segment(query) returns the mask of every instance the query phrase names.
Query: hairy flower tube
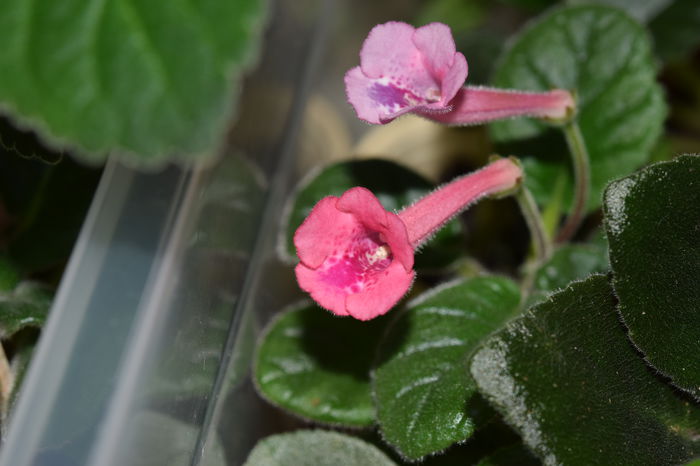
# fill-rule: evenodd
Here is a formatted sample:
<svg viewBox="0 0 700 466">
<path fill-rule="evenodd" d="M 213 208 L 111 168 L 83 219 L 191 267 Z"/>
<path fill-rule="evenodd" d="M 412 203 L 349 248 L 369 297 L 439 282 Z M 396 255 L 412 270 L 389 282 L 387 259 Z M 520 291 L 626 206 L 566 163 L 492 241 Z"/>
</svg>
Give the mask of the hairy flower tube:
<svg viewBox="0 0 700 466">
<path fill-rule="evenodd" d="M 432 237 L 434 233 L 453 217 L 480 198 L 514 189 L 523 175 L 520 165 L 511 159 L 500 159 L 479 170 L 448 183 L 397 213 L 386 211 L 370 191 L 361 187 L 352 188 L 339 197 L 329 195 L 318 202 L 293 236 L 300 261 L 295 270 L 298 283 L 321 306 L 340 316 L 351 316 L 360 320 L 368 320 L 386 313 L 407 293 L 414 279 L 414 251 Z"/>
<path fill-rule="evenodd" d="M 439 122 L 451 125 L 466 125 L 519 116 L 531 116 L 554 120 L 564 120 L 573 111 L 575 104 L 571 94 L 564 90 L 555 90 L 548 92 L 525 92 L 476 86 L 463 86 L 468 74 L 466 58 L 457 51 L 449 26 L 439 23 L 432 23 L 417 29 L 403 22 L 389 22 L 373 27 L 363 45 L 360 54 L 360 66 L 351 69 L 345 74 L 346 93 L 359 118 L 373 124 L 384 124 L 405 113 L 411 112 Z"/>
</svg>

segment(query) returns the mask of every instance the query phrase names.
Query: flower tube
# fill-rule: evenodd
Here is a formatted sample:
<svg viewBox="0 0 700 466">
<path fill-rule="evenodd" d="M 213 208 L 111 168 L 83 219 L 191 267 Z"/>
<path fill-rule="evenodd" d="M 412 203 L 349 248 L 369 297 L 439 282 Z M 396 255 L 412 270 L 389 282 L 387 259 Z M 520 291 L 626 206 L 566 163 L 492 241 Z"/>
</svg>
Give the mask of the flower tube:
<svg viewBox="0 0 700 466">
<path fill-rule="evenodd" d="M 298 283 L 321 306 L 340 316 L 351 316 L 360 320 L 369 320 L 385 313 L 395 305 L 408 291 L 415 277 L 413 268 L 415 251 L 449 220 L 482 197 L 507 192 L 516 188 L 522 177 L 521 165 L 510 159 L 500 159 L 479 170 L 448 183 L 397 213 L 386 211 L 370 191 L 361 187 L 352 188 L 339 197 L 329 196 L 318 202 L 293 236 L 300 261 L 295 270 Z"/>
</svg>

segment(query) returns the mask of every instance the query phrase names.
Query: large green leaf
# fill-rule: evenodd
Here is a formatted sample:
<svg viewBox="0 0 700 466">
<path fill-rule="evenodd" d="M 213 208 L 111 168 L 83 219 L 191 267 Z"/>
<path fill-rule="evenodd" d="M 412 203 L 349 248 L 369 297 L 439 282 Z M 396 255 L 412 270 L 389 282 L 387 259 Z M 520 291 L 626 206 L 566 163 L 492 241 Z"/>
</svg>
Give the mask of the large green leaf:
<svg viewBox="0 0 700 466">
<path fill-rule="evenodd" d="M 539 267 L 535 274 L 532 292 L 528 300 L 530 304 L 541 301 L 553 292 L 563 289 L 572 281 L 582 279 L 594 273 L 606 272 L 609 268 L 607 248 L 597 244 L 568 244 L 557 249 L 548 260 Z"/>
<path fill-rule="evenodd" d="M 303 417 L 319 422 L 359 427 L 369 426 L 374 423 L 374 408 L 371 400 L 369 374 L 377 345 L 385 327 L 387 317 L 381 317 L 368 322 L 338 317 L 314 305 L 306 304 L 282 313 L 270 323 L 260 342 L 255 359 L 254 378 L 260 393 L 272 403 Z"/>
<path fill-rule="evenodd" d="M 385 209 L 396 212 L 432 191 L 435 187 L 419 175 L 400 165 L 386 160 L 375 159 L 373 160 L 355 160 L 337 163 L 324 168 L 301 183 L 286 209 L 286 214 L 282 221 L 282 232 L 279 248 L 284 259 L 290 262 L 297 260 L 293 239 L 294 233 L 318 201 L 327 196 L 340 196 L 347 190 L 356 186 L 365 187 L 375 194 Z M 462 243 L 462 227 L 457 219 L 445 225 L 416 256 L 416 268 L 431 269 L 447 266 L 455 261 L 463 250 Z"/>
<path fill-rule="evenodd" d="M 514 39 L 510 47 L 502 57 L 493 81 L 496 86 L 528 90 L 545 90 L 560 88 L 576 91 L 579 105 L 577 119 L 586 142 L 591 161 L 591 189 L 588 201 L 588 209 L 599 207 L 602 192 L 608 181 L 628 173 L 646 161 L 661 131 L 666 109 L 661 89 L 655 80 L 655 68 L 648 35 L 642 27 L 621 11 L 605 6 L 576 6 L 558 9 L 537 20 Z M 535 137 L 548 129 L 544 124 L 530 119 L 517 119 L 497 123 L 492 126 L 494 137 L 500 141 Z M 523 155 L 533 156 L 536 163 L 526 164 L 527 184 L 545 184 L 556 177 L 551 170 L 538 170 L 538 153 L 529 152 Z M 566 173 L 570 178 L 570 161 L 565 152 L 559 152 L 554 160 L 543 160 L 544 164 L 556 166 L 557 172 Z M 534 190 L 539 202 L 547 203 L 550 193 Z M 544 173 L 548 178 L 544 180 L 537 177 Z"/>
<path fill-rule="evenodd" d="M 486 341 L 473 357 L 471 371 L 480 390 L 521 434 L 525 443 L 547 464 L 655 465 L 680 463 L 700 453 L 700 406 L 683 396 L 647 366 L 629 341 L 615 311 L 616 301 L 607 276 L 596 275 L 584 281 L 575 283 L 543 303 L 528 310 L 526 314 Z"/>
<path fill-rule="evenodd" d="M 676 0 L 651 22 L 650 26 L 655 42 L 657 52 L 664 60 L 672 60 L 681 58 L 689 53 L 700 44 L 700 3 L 696 0 Z"/>
<path fill-rule="evenodd" d="M 393 466 L 397 465 L 375 446 L 356 438 L 339 433 L 317 430 L 303 430 L 290 433 L 270 436 L 260 441 L 251 452 L 244 466 L 369 466 Z"/>
<path fill-rule="evenodd" d="M 384 439 L 395 447 L 403 456 L 414 459 L 443 450 L 454 443 L 463 441 L 471 435 L 484 412 L 484 407 L 476 393 L 476 387 L 465 369 L 465 360 L 468 354 L 482 339 L 495 330 L 515 313 L 521 297 L 517 285 L 506 278 L 492 277 L 481 277 L 446 285 L 427 292 L 409 304 L 409 308 L 393 322 L 382 342 L 379 352 L 380 363 L 373 373 L 373 391 L 377 409 L 377 416 Z"/>
<path fill-rule="evenodd" d="M 628 329 L 630 337 L 654 367 L 670 377 L 675 384 L 691 393 L 700 401 L 700 156 L 683 156 L 669 162 L 664 162 L 648 167 L 640 172 L 612 183 L 605 192 L 606 227 L 610 245 L 610 255 L 614 276 L 614 287 L 620 301 L 619 310 Z"/>
<path fill-rule="evenodd" d="M 3 51 L 0 55 L 0 99 L 4 108 L 24 123 L 29 123 L 57 145 L 75 147 L 86 156 L 101 161 L 111 150 L 130 155 L 133 159 L 155 161 L 176 154 L 183 158 L 213 151 L 230 115 L 241 72 L 255 55 L 266 2 L 262 0 L 206 1 L 195 2 L 183 0 L 162 3 L 127 0 L 102 1 L 72 0 L 57 2 L 46 0 L 5 0 L 0 17 Z"/>
<path fill-rule="evenodd" d="M 674 1 L 672 0 L 567 0 L 568 4 L 573 5 L 595 3 L 618 8 L 625 11 L 631 16 L 640 22 L 645 23 L 655 17 L 661 11 Z"/>
<path fill-rule="evenodd" d="M 15 289 L 10 292 L 0 292 L 0 338 L 7 338 L 23 328 L 30 327 L 40 328 L 45 322 L 52 300 L 52 294 L 47 290 L 45 286 L 32 282 L 21 282 Z"/>
</svg>

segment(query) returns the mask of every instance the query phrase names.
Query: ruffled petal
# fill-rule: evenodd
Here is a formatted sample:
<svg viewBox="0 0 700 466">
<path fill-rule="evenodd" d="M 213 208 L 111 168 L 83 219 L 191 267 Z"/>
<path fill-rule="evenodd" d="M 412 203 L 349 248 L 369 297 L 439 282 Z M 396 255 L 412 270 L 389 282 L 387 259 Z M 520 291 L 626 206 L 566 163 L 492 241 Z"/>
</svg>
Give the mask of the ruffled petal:
<svg viewBox="0 0 700 466">
<path fill-rule="evenodd" d="M 468 67 L 466 59 L 461 53 L 456 53 L 454 57 L 454 62 L 445 75 L 442 80 L 441 87 L 441 103 L 444 106 L 448 106 L 465 83 L 468 73 Z"/>
<path fill-rule="evenodd" d="M 298 263 L 295 269 L 296 278 L 301 289 L 309 293 L 314 300 L 321 306 L 340 316 L 344 316 L 348 315 L 346 308 L 346 301 L 347 293 L 341 288 L 331 286 L 323 280 L 322 276 L 315 270 L 306 267 L 303 263 Z"/>
<path fill-rule="evenodd" d="M 339 250 L 346 248 L 355 235 L 355 231 L 361 230 L 361 226 L 353 215 L 342 212 L 335 207 L 339 199 L 334 196 L 328 196 L 317 203 L 295 233 L 293 240 L 297 251 L 297 255 L 304 264 L 313 269 L 319 267 L 326 257 Z"/>
<path fill-rule="evenodd" d="M 456 52 L 456 46 L 449 27 L 441 23 L 431 23 L 417 29 L 414 34 L 412 39 L 417 49 L 421 53 L 424 65 L 436 79 L 442 80 L 452 66 Z"/>
<path fill-rule="evenodd" d="M 414 44 L 413 37 L 415 30 L 411 25 L 401 22 L 388 22 L 376 26 L 371 30 L 361 49 L 360 58 L 362 72 L 369 78 L 379 78 L 387 76 L 399 76 L 406 70 L 421 64 L 421 56 Z"/>
<path fill-rule="evenodd" d="M 359 118 L 372 124 L 382 124 L 382 117 L 386 118 L 387 114 L 386 109 L 382 107 L 381 103 L 377 102 L 376 97 L 371 92 L 372 85 L 375 85 L 376 81 L 365 76 L 359 66 L 348 71 L 344 78 L 348 102 L 353 106 Z"/>
<path fill-rule="evenodd" d="M 400 263 L 394 261 L 388 268 L 382 271 L 373 286 L 368 287 L 360 293 L 349 295 L 346 300 L 346 311 L 353 317 L 360 320 L 369 320 L 384 314 L 392 308 L 407 292 L 410 288 L 415 276 L 413 271 L 406 271 Z"/>
</svg>

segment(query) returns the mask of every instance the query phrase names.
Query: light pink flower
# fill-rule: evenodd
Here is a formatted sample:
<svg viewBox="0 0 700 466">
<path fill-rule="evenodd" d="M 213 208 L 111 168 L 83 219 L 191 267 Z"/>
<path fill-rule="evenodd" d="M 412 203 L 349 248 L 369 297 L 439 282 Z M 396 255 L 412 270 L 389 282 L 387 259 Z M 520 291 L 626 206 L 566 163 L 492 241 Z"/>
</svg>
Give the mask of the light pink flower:
<svg viewBox="0 0 700 466">
<path fill-rule="evenodd" d="M 468 70 L 466 58 L 457 51 L 449 27 L 440 23 L 432 23 L 417 29 L 405 23 L 389 22 L 374 27 L 365 41 L 360 53 L 360 66 L 350 69 L 345 76 L 346 92 L 348 100 L 355 109 L 359 118 L 373 124 L 384 124 L 405 113 L 411 112 L 439 122 L 451 125 L 463 125 L 478 124 L 494 120 L 522 116 L 559 120 L 569 117 L 575 107 L 574 99 L 568 91 L 558 90 L 547 92 L 529 92 L 473 86 L 462 87 L 466 79 Z"/>
<path fill-rule="evenodd" d="M 457 52 L 449 27 L 440 23 L 432 23 L 417 29 L 403 22 L 389 22 L 374 27 L 365 41 L 360 53 L 361 65 L 350 70 L 345 77 L 347 98 L 355 108 L 359 118 L 374 124 L 386 123 L 404 113 L 419 109 L 436 112 L 449 110 L 449 103 L 463 84 L 467 76 L 467 63 L 464 56 Z"/>
<path fill-rule="evenodd" d="M 341 197 L 329 196 L 319 201 L 295 233 L 294 241 L 300 261 L 295 270 L 299 286 L 309 293 L 318 304 L 341 316 L 349 315 L 360 320 L 368 320 L 383 314 L 393 307 L 409 289 L 415 276 L 413 269 L 414 250 L 424 243 L 444 224 L 479 198 L 512 189 L 518 185 L 523 173 L 519 164 L 509 159 L 501 159 L 473 173 L 457 179 L 433 192 L 397 214 L 386 211 L 370 191 L 361 187 L 355 187 L 345 192 Z"/>
</svg>

